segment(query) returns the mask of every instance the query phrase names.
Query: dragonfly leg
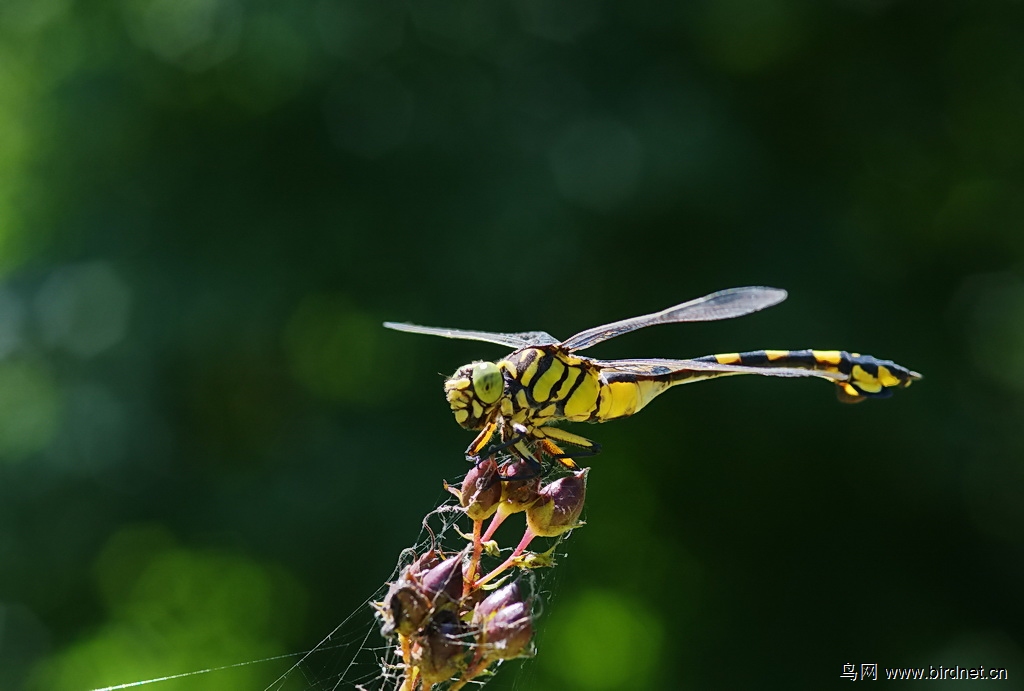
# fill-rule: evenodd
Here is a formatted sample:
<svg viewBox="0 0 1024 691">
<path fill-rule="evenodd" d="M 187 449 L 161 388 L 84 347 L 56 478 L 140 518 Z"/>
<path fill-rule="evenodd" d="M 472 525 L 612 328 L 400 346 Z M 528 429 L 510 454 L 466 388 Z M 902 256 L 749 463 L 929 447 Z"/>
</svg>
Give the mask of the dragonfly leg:
<svg viewBox="0 0 1024 691">
<path fill-rule="evenodd" d="M 581 457 L 592 456 L 597 455 L 601 449 L 600 445 L 581 436 L 553 426 L 543 426 L 534 431 L 543 435 L 541 442 L 548 441 L 555 449 L 559 448 L 549 440 L 554 440 L 580 447 L 582 449 L 572 454 Z M 558 450 L 562 457 L 556 456 L 561 461 L 563 457 L 568 458 L 568 455 Z"/>
<path fill-rule="evenodd" d="M 518 481 L 531 479 L 545 474 L 544 468 L 541 461 L 527 445 L 524 438 L 518 438 L 511 446 L 514 455 L 523 461 L 530 467 L 531 473 L 509 477 L 499 475 L 499 479 L 504 480 L 514 480 Z"/>
<path fill-rule="evenodd" d="M 548 439 L 539 439 L 538 443 L 547 455 L 556 460 L 563 466 L 568 469 L 573 470 L 577 469 L 578 467 L 570 455 L 565 452 L 559 447 Z"/>
<path fill-rule="evenodd" d="M 505 441 L 489 446 L 482 450 L 479 455 L 483 458 L 487 458 L 492 456 L 498 452 L 512 447 L 526 439 L 525 433 L 517 433 L 509 439 Z"/>
<path fill-rule="evenodd" d="M 487 423 L 478 435 L 466 450 L 466 456 L 470 458 L 478 458 L 483 450 L 491 439 L 498 428 L 498 424 L 495 420 Z"/>
</svg>

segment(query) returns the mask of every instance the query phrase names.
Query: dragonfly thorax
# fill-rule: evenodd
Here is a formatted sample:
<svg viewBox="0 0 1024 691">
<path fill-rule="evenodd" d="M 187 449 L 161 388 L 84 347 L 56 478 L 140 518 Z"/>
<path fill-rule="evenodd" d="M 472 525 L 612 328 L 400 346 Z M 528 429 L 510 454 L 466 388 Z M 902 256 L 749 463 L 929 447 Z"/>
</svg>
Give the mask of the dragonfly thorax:
<svg viewBox="0 0 1024 691">
<path fill-rule="evenodd" d="M 476 362 L 459 368 L 445 383 L 446 397 L 458 423 L 468 429 L 478 429 L 484 426 L 487 420 L 496 409 L 505 389 L 505 383 L 501 368 L 493 362 Z"/>
</svg>

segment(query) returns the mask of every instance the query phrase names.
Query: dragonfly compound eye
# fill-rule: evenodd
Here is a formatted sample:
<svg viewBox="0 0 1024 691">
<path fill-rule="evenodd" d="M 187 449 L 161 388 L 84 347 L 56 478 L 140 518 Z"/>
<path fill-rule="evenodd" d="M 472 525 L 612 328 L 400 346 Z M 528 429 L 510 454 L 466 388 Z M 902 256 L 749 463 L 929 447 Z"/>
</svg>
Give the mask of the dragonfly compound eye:
<svg viewBox="0 0 1024 691">
<path fill-rule="evenodd" d="M 504 381 L 500 370 L 496 364 L 491 362 L 481 362 L 474 364 L 472 372 L 472 385 L 477 398 L 484 404 L 491 404 L 496 402 L 502 394 L 504 386 Z"/>
</svg>

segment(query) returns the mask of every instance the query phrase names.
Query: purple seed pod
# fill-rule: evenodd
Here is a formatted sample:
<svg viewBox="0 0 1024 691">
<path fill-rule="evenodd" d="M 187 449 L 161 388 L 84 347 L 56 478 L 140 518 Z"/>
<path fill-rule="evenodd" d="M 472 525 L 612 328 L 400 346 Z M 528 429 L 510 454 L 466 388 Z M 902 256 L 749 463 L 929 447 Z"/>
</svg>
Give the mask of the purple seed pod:
<svg viewBox="0 0 1024 691">
<path fill-rule="evenodd" d="M 467 514 L 473 521 L 482 521 L 494 514 L 498 507 L 502 494 L 502 484 L 498 476 L 498 465 L 491 457 L 475 465 L 467 474 L 461 486 L 460 499 L 461 506 L 465 508 Z"/>
<path fill-rule="evenodd" d="M 443 610 L 436 613 L 423 635 L 415 637 L 412 649 L 412 662 L 419 670 L 425 684 L 435 684 L 453 678 L 466 666 L 466 647 L 463 641 L 464 627 L 456 613 L 450 610 Z"/>
<path fill-rule="evenodd" d="M 419 575 L 440 563 L 441 559 L 435 550 L 431 548 L 403 569 L 398 581 L 406 580 L 411 581 L 416 579 Z"/>
<path fill-rule="evenodd" d="M 580 525 L 578 520 L 584 505 L 586 490 L 586 479 L 589 469 L 583 469 L 568 476 L 559 479 L 541 488 L 538 499 L 527 511 L 527 523 L 529 528 L 536 536 L 553 537 Z"/>
<path fill-rule="evenodd" d="M 437 606 L 444 604 L 438 600 L 443 597 L 452 602 L 458 602 L 461 598 L 463 590 L 463 575 L 461 554 L 443 561 L 423 574 L 420 583 L 421 588 L 428 600 Z"/>
<path fill-rule="evenodd" d="M 540 479 L 535 468 L 521 458 L 508 463 L 501 469 L 504 477 L 509 478 L 502 483 L 502 494 L 501 498 L 503 509 L 507 514 L 516 513 L 525 510 L 537 500 L 538 492 L 540 485 Z M 521 480 L 513 479 L 519 476 L 526 478 Z"/>
<path fill-rule="evenodd" d="M 517 582 L 495 591 L 477 605 L 474 611 L 472 622 L 478 633 L 478 642 L 482 648 L 484 658 L 493 660 L 514 658 L 529 654 L 528 648 L 533 637 L 532 616 L 529 603 L 523 600 L 519 586 Z"/>
<path fill-rule="evenodd" d="M 460 557 L 453 557 L 439 563 L 436 553 L 430 551 L 405 568 L 397 580 L 391 585 L 387 594 L 378 609 L 383 620 L 381 631 L 385 638 L 393 633 L 409 636 L 423 628 L 433 612 L 440 607 L 459 601 L 462 595 L 463 579 Z"/>
<path fill-rule="evenodd" d="M 474 622 L 479 624 L 478 619 L 484 619 L 492 615 L 498 610 L 512 604 L 525 601 L 520 588 L 519 581 L 517 580 L 499 589 L 492 591 L 481 601 L 476 606 L 474 612 Z"/>
</svg>

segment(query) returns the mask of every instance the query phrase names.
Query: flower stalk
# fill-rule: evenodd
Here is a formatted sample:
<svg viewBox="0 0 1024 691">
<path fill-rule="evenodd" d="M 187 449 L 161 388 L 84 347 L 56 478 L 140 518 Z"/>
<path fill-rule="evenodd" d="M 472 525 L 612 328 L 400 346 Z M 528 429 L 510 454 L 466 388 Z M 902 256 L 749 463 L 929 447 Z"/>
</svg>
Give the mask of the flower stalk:
<svg viewBox="0 0 1024 691">
<path fill-rule="evenodd" d="M 543 484 L 531 465 L 518 459 L 500 464 L 488 458 L 475 466 L 458 487 L 448 487 L 473 527 L 465 549 L 445 554 L 432 548 L 402 569 L 381 603 L 375 603 L 383 636 L 397 635 L 403 673 L 398 691 L 458 691 L 504 660 L 533 655 L 533 598 L 526 594 L 523 579 L 514 579 L 498 589 L 490 584 L 516 567 L 524 570 L 552 565 L 551 551 L 537 555 L 525 552 L 536 538 L 558 538 L 583 523 L 579 520 L 585 500 L 587 468 Z M 525 533 L 507 557 L 483 576 L 485 562 L 497 554 L 492 538 L 499 525 L 516 513 L 526 513 Z"/>
</svg>

